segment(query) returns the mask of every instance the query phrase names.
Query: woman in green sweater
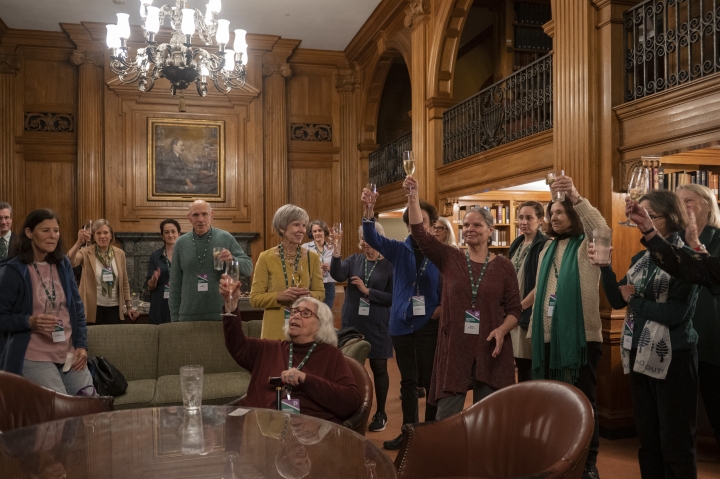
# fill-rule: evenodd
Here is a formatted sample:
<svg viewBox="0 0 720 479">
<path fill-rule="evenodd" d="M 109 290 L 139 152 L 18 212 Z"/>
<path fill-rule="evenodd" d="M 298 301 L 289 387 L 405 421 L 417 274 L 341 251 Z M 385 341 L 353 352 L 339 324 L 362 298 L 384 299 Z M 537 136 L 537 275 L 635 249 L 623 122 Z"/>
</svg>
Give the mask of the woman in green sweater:
<svg viewBox="0 0 720 479">
<path fill-rule="evenodd" d="M 691 320 L 695 307 L 698 287 L 674 278 L 656 266 L 649 252 L 643 250 L 632 258 L 630 269 L 619 283 L 610 265 L 601 267 L 602 286 L 613 309 L 627 308 L 621 345 L 624 371 L 630 375 L 635 423 L 641 447 L 638 454 L 642 479 L 669 477 L 686 478 L 697 477 L 694 436 L 696 422 L 698 382 L 696 345 L 698 337 Z M 640 203 L 648 212 L 658 233 L 671 243 L 682 245 L 678 232 L 686 227 L 687 219 L 683 205 L 677 195 L 667 190 L 656 190 L 642 197 Z M 594 248 L 589 248 L 589 259 L 594 263 Z"/>
</svg>

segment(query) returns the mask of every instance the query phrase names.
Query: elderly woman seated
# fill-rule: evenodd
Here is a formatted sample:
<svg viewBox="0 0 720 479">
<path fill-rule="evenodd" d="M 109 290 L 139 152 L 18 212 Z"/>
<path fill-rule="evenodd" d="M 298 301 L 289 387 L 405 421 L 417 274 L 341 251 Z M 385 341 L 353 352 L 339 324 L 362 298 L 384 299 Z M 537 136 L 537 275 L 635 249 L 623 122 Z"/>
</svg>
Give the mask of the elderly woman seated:
<svg viewBox="0 0 720 479">
<path fill-rule="evenodd" d="M 299 400 L 300 413 L 338 423 L 351 417 L 360 407 L 361 397 L 353 376 L 337 346 L 337 336 L 334 329 L 332 312 L 324 303 L 311 297 L 297 299 L 292 306 L 289 322 L 284 328 L 286 340 L 269 340 L 246 337 L 243 332 L 238 309 L 239 283 L 231 284 L 224 274 L 220 284 L 220 292 L 226 302 L 226 310 L 235 311 L 234 316 L 223 316 L 223 322 L 226 347 L 238 364 L 251 372 L 251 379 L 248 387 L 245 405 L 249 407 L 276 408 L 276 389 L 269 382 L 270 377 L 280 377 L 284 386 L 283 397 Z"/>
</svg>

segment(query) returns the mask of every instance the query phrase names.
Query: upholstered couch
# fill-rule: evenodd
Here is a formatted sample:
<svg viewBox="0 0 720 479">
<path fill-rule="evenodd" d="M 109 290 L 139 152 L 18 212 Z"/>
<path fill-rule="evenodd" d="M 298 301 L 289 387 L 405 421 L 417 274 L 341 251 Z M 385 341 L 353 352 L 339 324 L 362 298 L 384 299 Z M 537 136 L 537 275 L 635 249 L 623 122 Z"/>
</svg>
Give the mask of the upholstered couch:
<svg viewBox="0 0 720 479">
<path fill-rule="evenodd" d="M 203 390 L 203 404 L 216 405 L 226 404 L 245 394 L 250 380 L 250 373 L 235 362 L 226 349 L 221 321 L 179 322 L 158 325 L 136 324 L 93 326 L 88 328 L 88 357 L 104 356 L 122 373 L 128 382 L 127 393 L 115 398 L 114 409 L 125 409 L 182 404 L 179 374 L 179 368 L 184 365 L 202 365 L 204 369 Z M 365 340 L 343 347 L 343 353 L 356 359 L 363 365 L 371 346 Z M 247 321 L 242 324 L 244 333 L 250 337 L 260 337 L 262 321 Z"/>
</svg>

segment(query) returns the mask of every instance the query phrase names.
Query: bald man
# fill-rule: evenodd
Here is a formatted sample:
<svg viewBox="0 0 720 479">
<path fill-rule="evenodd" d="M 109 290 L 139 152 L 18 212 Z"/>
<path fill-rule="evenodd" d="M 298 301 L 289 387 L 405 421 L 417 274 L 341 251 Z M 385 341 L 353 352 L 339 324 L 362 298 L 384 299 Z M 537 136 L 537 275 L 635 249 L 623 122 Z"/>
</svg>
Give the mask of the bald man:
<svg viewBox="0 0 720 479">
<path fill-rule="evenodd" d="M 181 236 L 176 242 L 170 268 L 170 288 L 169 307 L 172 321 L 194 321 L 221 320 L 223 298 L 218 294 L 220 277 L 223 271 L 214 269 L 213 252 L 214 248 L 223 248 L 218 258 L 224 262 L 239 260 L 241 277 L 249 277 L 252 271 L 252 262 L 229 232 L 211 226 L 214 215 L 210 204 L 202 200 L 196 200 L 190 205 L 187 217 L 192 225 L 192 231 Z"/>
</svg>

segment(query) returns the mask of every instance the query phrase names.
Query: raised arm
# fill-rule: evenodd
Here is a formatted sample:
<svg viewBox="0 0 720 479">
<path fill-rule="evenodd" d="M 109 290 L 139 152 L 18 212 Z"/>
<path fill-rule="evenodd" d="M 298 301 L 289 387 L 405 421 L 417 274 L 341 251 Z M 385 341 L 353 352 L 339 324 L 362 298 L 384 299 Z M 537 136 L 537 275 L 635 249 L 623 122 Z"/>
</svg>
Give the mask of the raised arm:
<svg viewBox="0 0 720 479">
<path fill-rule="evenodd" d="M 262 361 L 262 357 L 264 349 L 265 340 L 246 337 L 242 328 L 242 321 L 237 316 L 223 316 L 223 326 L 226 348 L 237 364 L 251 372 L 256 361 Z"/>
<path fill-rule="evenodd" d="M 80 229 L 78 233 L 78 238 L 76 242 L 70 249 L 67 254 L 67 257 L 71 260 L 72 267 L 76 267 L 81 264 L 82 260 L 82 256 L 80 252 L 81 247 L 86 243 L 90 241 L 91 237 L 90 232 L 84 229 Z"/>
<path fill-rule="evenodd" d="M 412 236 L 423 254 L 442 272 L 447 256 L 458 251 L 453 247 L 442 243 L 431 234 L 424 229 L 423 222 L 422 212 L 417 194 L 408 194 L 408 210 Z M 416 180 L 409 175 L 402 186 L 409 192 L 411 187 L 413 191 L 417 191 L 418 184 Z"/>
<path fill-rule="evenodd" d="M 350 273 L 350 264 L 349 257 L 343 260 L 338 256 L 333 255 L 330 265 L 330 274 L 333 279 L 338 282 L 343 282 L 348 280 Z"/>
</svg>

